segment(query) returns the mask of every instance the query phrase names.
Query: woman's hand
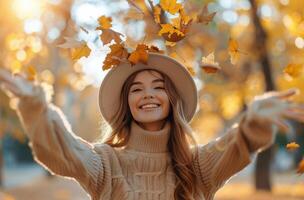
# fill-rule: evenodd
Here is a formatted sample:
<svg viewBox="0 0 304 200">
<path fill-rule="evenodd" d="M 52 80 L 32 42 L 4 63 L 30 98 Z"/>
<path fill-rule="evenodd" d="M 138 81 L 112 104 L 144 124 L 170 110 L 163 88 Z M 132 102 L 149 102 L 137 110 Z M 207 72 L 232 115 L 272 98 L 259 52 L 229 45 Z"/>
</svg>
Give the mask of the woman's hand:
<svg viewBox="0 0 304 200">
<path fill-rule="evenodd" d="M 258 118 L 269 122 L 275 124 L 280 128 L 287 131 L 289 128 L 284 119 L 289 118 L 297 121 L 304 122 L 304 105 L 293 103 L 288 100 L 288 98 L 298 93 L 298 90 L 294 89 L 290 89 L 285 91 L 279 92 L 268 92 L 256 97 L 250 105 L 249 105 L 246 117 L 250 120 L 257 117 Z"/>
<path fill-rule="evenodd" d="M 26 78 L 19 74 L 14 75 L 9 72 L 9 71 L 2 69 L 0 69 L 0 88 L 10 97 L 15 97 L 24 99 L 27 98 L 36 98 L 36 100 L 45 101 L 50 102 L 53 94 L 53 87 L 50 85 L 46 83 L 42 83 L 32 82 L 28 81 Z"/>
</svg>

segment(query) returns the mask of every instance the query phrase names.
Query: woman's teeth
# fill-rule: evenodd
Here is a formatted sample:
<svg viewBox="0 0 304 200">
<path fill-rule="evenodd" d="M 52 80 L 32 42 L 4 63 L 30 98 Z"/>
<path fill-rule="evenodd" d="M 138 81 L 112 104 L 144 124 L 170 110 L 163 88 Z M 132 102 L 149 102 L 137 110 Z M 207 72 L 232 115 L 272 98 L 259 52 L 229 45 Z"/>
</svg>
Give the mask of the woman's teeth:
<svg viewBox="0 0 304 200">
<path fill-rule="evenodd" d="M 141 109 L 152 108 L 156 108 L 160 106 L 156 104 L 147 104 L 142 106 L 141 105 Z"/>
</svg>

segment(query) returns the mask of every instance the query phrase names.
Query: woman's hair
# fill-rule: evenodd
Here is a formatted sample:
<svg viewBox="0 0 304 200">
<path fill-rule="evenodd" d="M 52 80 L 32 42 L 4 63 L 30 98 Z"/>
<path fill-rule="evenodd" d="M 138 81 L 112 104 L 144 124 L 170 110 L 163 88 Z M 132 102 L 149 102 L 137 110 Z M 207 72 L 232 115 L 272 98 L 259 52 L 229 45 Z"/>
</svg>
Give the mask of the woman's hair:
<svg viewBox="0 0 304 200">
<path fill-rule="evenodd" d="M 182 100 L 178 94 L 176 89 L 169 77 L 161 72 L 156 71 L 161 74 L 164 80 L 165 90 L 169 99 L 171 107 L 168 119 L 171 124 L 171 130 L 168 144 L 168 149 L 171 155 L 173 169 L 177 179 L 177 183 L 174 194 L 175 200 L 186 200 L 193 199 L 196 191 L 196 181 L 192 161 L 197 154 L 196 150 L 192 155 L 190 145 L 197 145 L 190 126 L 189 126 L 184 114 Z M 128 103 L 128 95 L 131 85 L 139 71 L 137 71 L 127 78 L 122 88 L 122 92 L 120 98 L 120 105 L 114 119 L 108 124 L 111 128 L 103 142 L 113 147 L 122 147 L 126 145 L 129 139 L 130 124 L 133 118 Z M 149 70 L 149 72 L 153 74 L 156 70 Z"/>
</svg>

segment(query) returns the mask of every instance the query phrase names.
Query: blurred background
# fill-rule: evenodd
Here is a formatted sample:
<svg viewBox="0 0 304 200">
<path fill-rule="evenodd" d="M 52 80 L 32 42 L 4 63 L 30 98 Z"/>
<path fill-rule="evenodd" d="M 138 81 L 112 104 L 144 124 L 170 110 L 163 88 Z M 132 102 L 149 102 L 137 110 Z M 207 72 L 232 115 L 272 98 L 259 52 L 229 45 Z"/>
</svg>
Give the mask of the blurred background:
<svg viewBox="0 0 304 200">
<path fill-rule="evenodd" d="M 304 1 L 292 0 L 198 0 L 179 1 L 188 15 L 199 12 L 206 4 L 210 13 L 217 12 L 210 23 L 193 23 L 186 35 L 181 41 L 168 45 L 162 36 L 157 35 L 161 27 L 155 22 L 153 10 L 160 1 L 154 0 L 73 0 L 15 0 L 7 1 L 1 0 L 0 5 L 1 16 L 0 21 L 0 68 L 6 68 L 19 73 L 31 66 L 35 68 L 37 79 L 53 84 L 55 93 L 52 101 L 63 110 L 77 135 L 91 142 L 95 141 L 101 134 L 100 125 L 102 119 L 100 115 L 97 101 L 98 97 L 98 88 L 106 72 L 102 70 L 102 63 L 110 48 L 100 40 L 100 30 L 95 30 L 98 25 L 98 18 L 103 15 L 112 17 L 112 29 L 123 34 L 122 39 L 128 48 L 134 49 L 138 43 L 153 44 L 185 64 L 192 72 L 199 91 L 199 109 L 191 125 L 195 132 L 199 143 L 205 144 L 221 135 L 236 122 L 254 96 L 270 90 L 280 90 L 296 87 L 302 92 L 292 100 L 300 103 L 304 101 L 304 17 Z M 16 103 L 0 91 L 0 199 L 7 200 L 49 200 L 83 200 L 88 198 L 79 185 L 71 180 L 56 177 L 51 175 L 33 161 L 26 137 L 14 110 Z M 253 162 L 241 172 L 232 178 L 228 184 L 218 192 L 215 199 L 304 199 L 304 176 L 296 173 L 297 167 L 304 154 L 304 124 L 289 120 L 290 129 L 288 133 L 278 132 L 274 146 L 252 158 Z M 62 49 L 57 46 L 65 42 L 65 37 L 85 41 L 90 50 L 90 54 L 77 60 L 72 58 L 69 49 Z M 201 58 L 213 53 L 221 69 L 218 73 L 211 74 L 206 72 L 200 65 Z M 239 54 L 236 64 L 231 64 L 229 53 L 229 37 L 238 42 Z M 287 150 L 285 145 L 290 142 L 297 142 L 301 147 L 291 152 Z M 161 13 L 160 21 L 167 21 L 175 17 Z M 286 73 L 286 67 L 292 68 L 292 72 Z"/>
</svg>

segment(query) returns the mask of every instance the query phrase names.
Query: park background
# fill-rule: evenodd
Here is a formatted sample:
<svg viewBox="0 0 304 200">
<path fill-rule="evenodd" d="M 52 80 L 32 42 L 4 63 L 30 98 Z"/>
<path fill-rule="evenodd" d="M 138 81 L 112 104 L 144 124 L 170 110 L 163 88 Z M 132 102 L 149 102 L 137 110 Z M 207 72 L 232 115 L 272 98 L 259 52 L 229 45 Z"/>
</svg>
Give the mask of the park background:
<svg viewBox="0 0 304 200">
<path fill-rule="evenodd" d="M 184 31 L 185 36 L 178 41 L 166 42 L 164 35 L 159 35 L 160 26 L 155 17 L 155 8 L 160 1 L 145 0 L 13 0 L 11 1 L 0 1 L 0 10 L 2 14 L 0 21 L 0 68 L 10 69 L 15 72 L 26 73 L 30 69 L 36 69 L 30 73 L 41 81 L 51 84 L 54 88 L 53 102 L 63 110 L 77 135 L 91 142 L 95 141 L 100 135 L 101 118 L 98 106 L 98 88 L 106 72 L 102 68 L 105 57 L 114 41 L 106 42 L 99 36 L 107 30 L 95 30 L 99 25 L 98 20 L 100 16 L 112 17 L 112 30 L 123 34 L 121 38 L 127 47 L 134 50 L 139 42 L 157 46 L 184 64 L 192 73 L 198 88 L 199 96 L 199 109 L 191 124 L 199 142 L 205 144 L 221 135 L 238 120 L 240 115 L 254 96 L 270 90 L 280 90 L 296 87 L 300 89 L 300 94 L 293 100 L 300 103 L 304 102 L 304 0 L 197 0 L 179 1 L 190 17 L 201 12 L 205 5 L 209 11 L 203 10 L 205 19 L 211 18 L 203 23 L 192 23 L 191 29 Z M 0 199 L 8 200 L 47 199 L 54 200 L 89 199 L 79 185 L 71 180 L 55 177 L 34 162 L 28 145 L 28 141 L 14 110 L 16 102 L 0 92 Z M 279 131 L 274 144 L 271 148 L 253 157 L 253 162 L 241 172 L 232 178 L 218 193 L 215 199 L 304 199 L 304 176 L 296 173 L 297 167 L 304 154 L 304 125 L 290 120 L 290 130 L 286 133 Z M 90 53 L 76 58 L 71 53 L 75 48 L 60 48 L 59 45 L 65 43 L 66 38 L 74 38 L 85 43 Z M 212 74 L 202 66 L 201 59 L 213 54 L 221 69 Z M 228 39 L 232 39 L 238 44 L 236 57 L 231 63 L 231 45 Z M 159 12 L 160 22 L 168 22 L 177 16 Z M 287 143 L 296 141 L 301 147 L 290 152 L 285 148 Z M 288 74 L 287 68 L 293 69 Z"/>
</svg>

